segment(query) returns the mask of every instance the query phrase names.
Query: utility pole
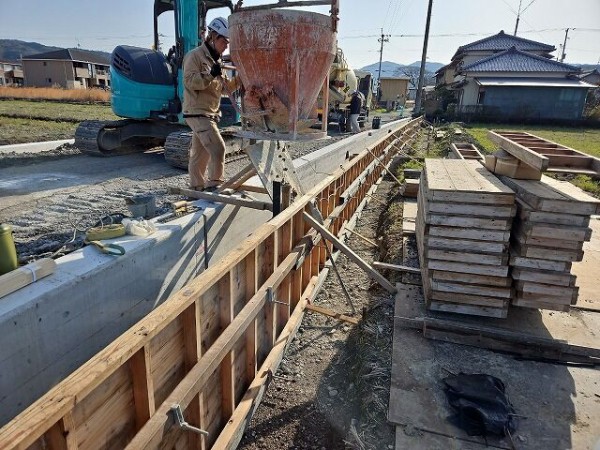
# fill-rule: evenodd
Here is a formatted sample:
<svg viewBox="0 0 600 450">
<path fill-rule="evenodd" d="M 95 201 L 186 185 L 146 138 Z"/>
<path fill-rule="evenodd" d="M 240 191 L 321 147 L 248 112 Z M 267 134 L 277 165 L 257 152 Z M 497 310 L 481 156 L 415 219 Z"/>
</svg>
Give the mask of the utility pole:
<svg viewBox="0 0 600 450">
<path fill-rule="evenodd" d="M 380 55 L 378 73 L 378 80 L 377 97 L 377 101 L 379 101 L 381 96 L 381 67 L 382 63 L 383 47 L 385 42 L 389 42 L 389 36 L 391 35 L 384 35 L 383 32 L 383 28 L 381 28 L 381 37 L 377 41 L 381 43 L 380 50 Z"/>
<path fill-rule="evenodd" d="M 515 35 L 516 37 L 519 24 L 521 11 L 522 1 L 522 0 L 519 1 L 519 6 L 517 15 L 515 27 L 514 32 L 514 37 Z"/>
<path fill-rule="evenodd" d="M 429 34 L 432 6 L 433 0 L 429 0 L 428 7 L 424 40 L 422 56 L 419 79 L 416 95 L 415 106 L 413 114 L 419 115 L 421 110 L 422 97 L 422 93 L 424 81 L 425 67 Z"/>
<path fill-rule="evenodd" d="M 571 28 L 566 28 L 565 31 L 565 36 L 562 48 L 562 52 L 560 60 L 560 62 L 564 62 L 564 60 L 566 57 L 566 46 L 568 37 L 568 33 L 570 29 Z"/>
</svg>

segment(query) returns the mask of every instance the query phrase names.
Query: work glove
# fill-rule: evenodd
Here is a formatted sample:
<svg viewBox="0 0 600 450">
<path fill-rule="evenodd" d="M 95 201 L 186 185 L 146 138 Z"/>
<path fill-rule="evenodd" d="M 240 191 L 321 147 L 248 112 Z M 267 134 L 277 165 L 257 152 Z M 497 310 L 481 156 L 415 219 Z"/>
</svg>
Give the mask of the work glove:
<svg viewBox="0 0 600 450">
<path fill-rule="evenodd" d="M 217 77 L 222 75 L 222 68 L 220 64 L 219 63 L 215 63 L 212 67 L 210 73 L 213 77 Z"/>
</svg>

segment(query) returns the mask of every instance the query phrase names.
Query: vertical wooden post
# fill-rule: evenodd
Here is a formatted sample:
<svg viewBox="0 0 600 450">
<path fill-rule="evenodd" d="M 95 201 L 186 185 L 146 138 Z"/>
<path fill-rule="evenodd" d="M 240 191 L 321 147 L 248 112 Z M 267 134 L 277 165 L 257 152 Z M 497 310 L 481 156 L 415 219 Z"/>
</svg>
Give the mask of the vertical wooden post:
<svg viewBox="0 0 600 450">
<path fill-rule="evenodd" d="M 151 360 L 150 351 L 148 346 L 144 346 L 132 356 L 129 362 L 133 386 L 136 430 L 140 430 L 154 413 L 156 408 L 154 396 L 154 388 L 151 370 Z"/>
<path fill-rule="evenodd" d="M 227 422 L 235 409 L 235 378 L 234 371 L 235 349 L 233 349 L 224 357 L 220 367 L 221 395 L 221 415 L 223 424 Z M 231 273 L 231 271 L 219 281 L 220 289 L 220 317 L 221 333 L 231 323 L 234 317 L 233 292 Z"/>
<path fill-rule="evenodd" d="M 69 412 L 58 421 L 55 425 L 51 427 L 45 435 L 48 450 L 78 450 L 78 445 L 75 430 L 76 429 L 73 417 L 72 412 Z"/>
<path fill-rule="evenodd" d="M 199 361 L 201 354 L 200 331 L 200 311 L 199 302 L 197 300 L 184 311 L 181 316 L 183 332 L 184 348 L 184 359 L 186 374 Z M 206 425 L 203 420 L 204 415 L 202 409 L 204 402 L 203 394 L 201 393 L 195 396 L 186 410 L 185 415 L 186 420 L 192 425 L 204 429 Z M 195 448 L 204 450 L 208 447 L 204 436 L 194 433 L 188 433 L 188 444 L 189 448 Z"/>
</svg>

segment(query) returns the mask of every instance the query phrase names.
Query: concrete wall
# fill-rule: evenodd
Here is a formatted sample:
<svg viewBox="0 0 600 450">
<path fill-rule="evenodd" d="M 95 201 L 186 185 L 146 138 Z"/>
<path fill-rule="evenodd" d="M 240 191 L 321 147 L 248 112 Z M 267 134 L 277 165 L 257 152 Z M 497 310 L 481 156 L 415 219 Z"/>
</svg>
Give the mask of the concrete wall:
<svg viewBox="0 0 600 450">
<path fill-rule="evenodd" d="M 159 230 L 147 238 L 127 237 L 113 240 L 126 248 L 126 255 L 119 257 L 102 255 L 94 247 L 86 247 L 57 260 L 57 272 L 4 298 L 0 303 L 0 417 L 0 426 L 24 409 L 192 279 L 209 265 L 219 260 L 272 216 L 270 212 L 197 201 L 205 210 L 157 226 Z M 363 132 L 323 148 L 293 162 L 304 189 L 308 190 L 338 168 L 345 160 L 349 149 L 360 151 L 386 134 L 390 128 L 397 129 L 399 121 L 371 133 Z"/>
</svg>

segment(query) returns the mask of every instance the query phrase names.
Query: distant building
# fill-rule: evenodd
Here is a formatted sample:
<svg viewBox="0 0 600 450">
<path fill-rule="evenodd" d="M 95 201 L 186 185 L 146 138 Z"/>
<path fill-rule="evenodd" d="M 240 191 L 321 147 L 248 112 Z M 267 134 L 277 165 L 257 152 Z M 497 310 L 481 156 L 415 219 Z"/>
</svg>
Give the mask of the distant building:
<svg viewBox="0 0 600 450">
<path fill-rule="evenodd" d="M 506 34 L 502 31 L 496 35 L 459 47 L 449 64 L 436 71 L 436 85 L 455 91 L 458 105 L 456 110 L 458 114 L 484 116 L 496 119 L 521 119 L 576 120 L 581 118 L 588 89 L 593 86 L 577 78 L 580 72 L 579 68 L 553 60 L 551 53 L 557 49 L 553 46 Z"/>
<path fill-rule="evenodd" d="M 579 75 L 579 79 L 587 83 L 600 87 L 600 71 L 597 69 L 595 69 L 591 71 L 583 72 Z"/>
<path fill-rule="evenodd" d="M 380 81 L 380 92 L 379 105 L 385 105 L 386 109 L 390 110 L 395 109 L 399 106 L 404 106 L 408 95 L 408 85 L 411 78 L 405 77 L 382 77 Z"/>
<path fill-rule="evenodd" d="M 0 86 L 19 86 L 23 85 L 23 72 L 21 64 L 16 63 L 12 62 L 6 62 L 0 61 Z"/>
<path fill-rule="evenodd" d="M 57 86 L 69 89 L 83 89 L 95 87 L 105 88 L 110 86 L 110 61 L 106 58 L 93 52 L 76 49 L 63 49 L 55 51 L 22 57 L 22 62 L 25 86 L 36 87 L 48 87 Z"/>
</svg>

